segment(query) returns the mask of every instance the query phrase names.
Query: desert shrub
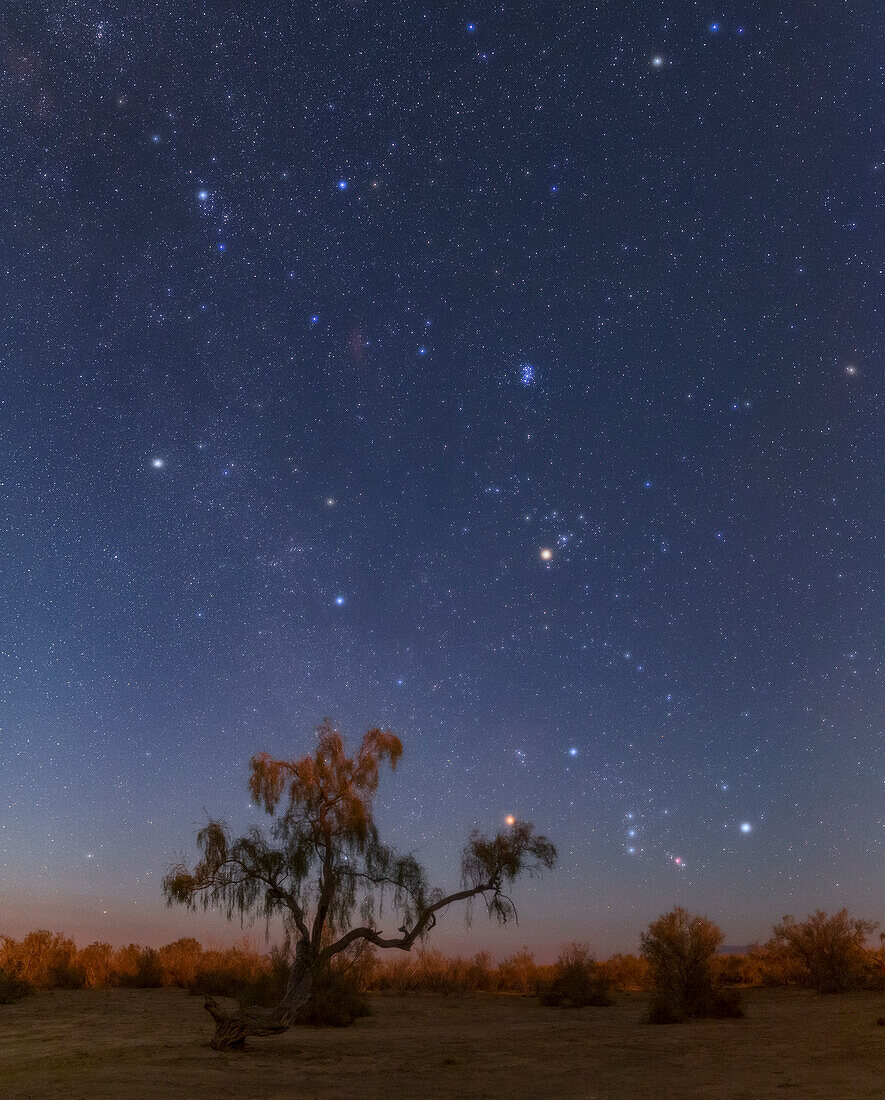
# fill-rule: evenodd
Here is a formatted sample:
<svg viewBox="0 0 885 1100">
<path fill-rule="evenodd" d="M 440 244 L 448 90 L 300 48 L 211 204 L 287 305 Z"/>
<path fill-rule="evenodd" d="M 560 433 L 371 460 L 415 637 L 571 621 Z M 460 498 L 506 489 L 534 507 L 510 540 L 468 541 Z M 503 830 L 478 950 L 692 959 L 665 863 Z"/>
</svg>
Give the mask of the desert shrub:
<svg viewBox="0 0 885 1100">
<path fill-rule="evenodd" d="M 378 968 L 373 977 L 372 989 L 401 993 L 416 989 L 416 980 L 415 976 L 416 966 L 415 959 L 409 954 L 386 960 Z"/>
<path fill-rule="evenodd" d="M 343 1027 L 349 1026 L 358 1018 L 370 1015 L 371 1011 L 368 1004 L 360 993 L 353 977 L 346 969 L 332 966 L 316 977 L 308 1001 L 295 1013 L 295 1023 L 304 1026 L 320 1026 Z"/>
<path fill-rule="evenodd" d="M 746 954 L 738 956 L 740 960 L 740 983 L 746 985 L 759 985 L 763 983 L 763 965 L 761 948 L 757 945 L 753 945 Z"/>
<path fill-rule="evenodd" d="M 83 986 L 83 975 L 77 964 L 77 950 L 73 940 L 46 930 L 30 932 L 21 942 L 4 936 L 0 948 L 0 968 L 12 978 L 25 982 L 34 989 L 79 988 Z"/>
<path fill-rule="evenodd" d="M 88 988 L 106 987 L 113 984 L 115 977 L 113 964 L 114 958 L 114 951 L 110 944 L 95 942 L 79 951 L 76 958 L 76 965 L 82 977 L 84 985 Z"/>
<path fill-rule="evenodd" d="M 365 993 L 376 988 L 381 965 L 379 958 L 375 949 L 367 940 L 357 940 L 345 951 L 334 957 L 334 965 L 339 969 L 347 973 L 349 979 L 356 990 L 361 993 Z"/>
<path fill-rule="evenodd" d="M 440 993 L 446 995 L 467 992 L 465 961 L 459 957 L 448 958 L 439 951 L 426 949 L 419 952 L 413 973 L 416 989 L 420 991 Z"/>
<path fill-rule="evenodd" d="M 598 1006 L 607 1006 L 613 1003 L 607 978 L 597 965 L 588 947 L 581 944 L 571 944 L 562 950 L 555 965 L 552 978 L 539 984 L 538 995 L 541 1004 L 545 1006 L 571 1007 Z"/>
<path fill-rule="evenodd" d="M 772 939 L 757 949 L 757 958 L 761 983 L 768 987 L 785 987 L 791 985 L 803 985 L 805 981 L 804 969 L 792 951 L 785 945 Z"/>
<path fill-rule="evenodd" d="M 297 1010 L 294 1020 L 296 1025 L 345 1027 L 353 1023 L 355 1019 L 370 1014 L 369 1006 L 361 995 L 360 984 L 364 976 L 361 967 L 364 962 L 362 949 L 358 948 L 351 952 L 345 952 L 315 976 L 308 1001 Z M 281 947 L 272 947 L 266 966 L 256 971 L 239 989 L 238 998 L 242 1009 L 257 1006 L 270 1007 L 279 1004 L 285 994 L 291 969 L 292 956 L 290 947 L 288 942 Z"/>
<path fill-rule="evenodd" d="M 187 988 L 193 983 L 199 970 L 203 948 L 194 938 L 181 938 L 159 948 L 159 962 L 164 986 Z"/>
<path fill-rule="evenodd" d="M 144 947 L 138 949 L 134 956 L 133 965 L 129 973 L 119 983 L 131 988 L 159 988 L 163 983 L 163 974 L 160 962 L 159 952 L 152 948 Z"/>
<path fill-rule="evenodd" d="M 534 992 L 537 987 L 539 978 L 539 972 L 532 953 L 525 948 L 509 957 L 497 966 L 496 987 L 499 991 L 516 993 L 527 995 Z"/>
<path fill-rule="evenodd" d="M 756 985 L 761 983 L 761 966 L 758 958 L 750 952 L 718 955 L 714 957 L 713 964 L 714 973 L 719 981 L 725 985 Z"/>
<path fill-rule="evenodd" d="M 26 981 L 11 974 L 4 970 L 0 970 L 0 1005 L 8 1005 L 25 997 L 31 990 L 30 984 Z"/>
<path fill-rule="evenodd" d="M 649 964 L 653 993 L 648 1020 L 653 1023 L 672 1023 L 699 1017 L 734 1017 L 743 1015 L 737 990 L 724 988 L 717 978 L 713 963 L 714 956 L 723 939 L 721 929 L 705 917 L 691 914 L 680 906 L 653 922 L 641 937 L 642 954 Z"/>
<path fill-rule="evenodd" d="M 781 966 L 787 981 L 795 980 L 822 993 L 841 993 L 877 985 L 877 968 L 874 955 L 866 949 L 867 938 L 878 928 L 878 923 L 851 917 L 844 908 L 831 917 L 819 909 L 800 924 L 788 915 L 773 930 L 772 937 L 765 946 L 766 958 Z"/>
<path fill-rule="evenodd" d="M 224 950 L 212 949 L 202 951 L 193 979 L 185 986 L 191 993 L 238 998 L 253 998 L 252 1003 L 262 1003 L 261 987 L 265 984 L 264 976 L 271 966 L 271 960 L 254 949 L 248 941 L 244 941 L 241 945 Z"/>
<path fill-rule="evenodd" d="M 614 988 L 624 991 L 634 991 L 647 988 L 650 982 L 650 970 L 648 962 L 645 958 L 630 954 L 616 954 L 598 965 L 602 973 Z"/>
<path fill-rule="evenodd" d="M 159 952 L 152 948 L 146 948 L 138 955 L 136 970 L 135 983 L 138 988 L 160 988 L 163 984 L 163 973 L 160 960 Z"/>
<path fill-rule="evenodd" d="M 474 992 L 495 992 L 498 988 L 498 981 L 497 968 L 493 967 L 490 954 L 486 952 L 479 952 L 466 961 L 465 976 L 465 981 L 468 990 Z"/>
<path fill-rule="evenodd" d="M 157 950 L 136 944 L 129 944 L 114 953 L 112 966 L 115 984 L 127 988 L 159 988 L 163 983 L 163 974 L 160 962 L 160 956 Z"/>
<path fill-rule="evenodd" d="M 466 992 L 468 968 L 467 961 L 459 957 L 449 958 L 437 950 L 421 949 L 408 962 L 396 960 L 402 964 L 395 970 L 398 991 L 432 992 L 447 995 Z"/>
<path fill-rule="evenodd" d="M 135 944 L 129 944 L 117 949 L 114 953 L 112 963 L 112 971 L 114 975 L 115 984 L 127 987 L 133 987 L 138 965 L 138 957 L 142 949 L 141 945 Z"/>
<path fill-rule="evenodd" d="M 291 957 L 287 946 L 280 947 L 274 946 L 265 961 L 265 965 L 253 968 L 246 977 L 241 971 L 228 974 L 227 980 L 233 983 L 236 990 L 235 995 L 243 1008 L 256 1007 L 273 1007 L 281 1001 L 286 991 L 291 963 Z"/>
</svg>

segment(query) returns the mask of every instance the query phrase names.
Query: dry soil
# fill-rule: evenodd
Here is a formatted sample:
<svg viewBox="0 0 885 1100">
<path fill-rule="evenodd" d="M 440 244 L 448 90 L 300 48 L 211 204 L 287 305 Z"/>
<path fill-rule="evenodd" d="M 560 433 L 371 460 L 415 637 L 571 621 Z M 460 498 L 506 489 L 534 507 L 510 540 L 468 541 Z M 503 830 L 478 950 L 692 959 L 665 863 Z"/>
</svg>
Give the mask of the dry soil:
<svg viewBox="0 0 885 1100">
<path fill-rule="evenodd" d="M 645 1001 L 641 995 L 624 995 L 609 1009 L 545 1010 L 534 999 L 502 995 L 372 995 L 373 1015 L 348 1029 L 297 1029 L 277 1038 L 251 1039 L 243 1053 L 217 1054 L 207 1047 L 212 1025 L 199 1000 L 179 990 L 93 990 L 40 993 L 0 1010 L 0 1096 L 12 1098 L 200 1098 L 339 1097 L 356 1098 L 507 1097 L 702 1100 L 778 1097 L 830 1100 L 885 1098 L 885 1028 L 875 1022 L 885 1015 L 885 996 L 868 994 L 826 998 L 795 991 L 753 990 L 746 996 L 747 1018 L 658 1027 L 642 1023 Z"/>
</svg>

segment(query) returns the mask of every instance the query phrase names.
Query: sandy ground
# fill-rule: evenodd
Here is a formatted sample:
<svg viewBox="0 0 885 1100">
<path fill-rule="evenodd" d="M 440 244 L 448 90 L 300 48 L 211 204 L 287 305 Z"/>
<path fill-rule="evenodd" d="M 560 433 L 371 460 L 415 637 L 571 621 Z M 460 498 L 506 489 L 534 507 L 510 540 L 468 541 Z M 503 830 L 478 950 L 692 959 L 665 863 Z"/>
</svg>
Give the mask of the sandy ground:
<svg viewBox="0 0 885 1100">
<path fill-rule="evenodd" d="M 644 998 L 623 995 L 615 1006 L 605 1009 L 561 1010 L 541 1008 L 532 998 L 475 995 L 461 998 L 426 995 L 377 995 L 370 998 L 374 1014 L 349 1029 L 297 1029 L 277 1038 L 250 1039 L 244 1053 L 216 1054 L 207 1045 L 212 1026 L 198 999 L 177 990 L 93 990 L 36 994 L 12 1006 L 0 1006 L 0 1096 L 13 1098 L 92 1097 L 134 1098 L 383 1097 L 530 1097 L 667 1098 L 671 1100 L 783 1097 L 835 1099 L 885 1097 L 885 1028 L 875 1023 L 885 1012 L 885 996 L 868 994 L 827 998 L 796 991 L 752 990 L 747 997 L 747 1018 L 660 1027 L 643 1025 Z"/>
</svg>

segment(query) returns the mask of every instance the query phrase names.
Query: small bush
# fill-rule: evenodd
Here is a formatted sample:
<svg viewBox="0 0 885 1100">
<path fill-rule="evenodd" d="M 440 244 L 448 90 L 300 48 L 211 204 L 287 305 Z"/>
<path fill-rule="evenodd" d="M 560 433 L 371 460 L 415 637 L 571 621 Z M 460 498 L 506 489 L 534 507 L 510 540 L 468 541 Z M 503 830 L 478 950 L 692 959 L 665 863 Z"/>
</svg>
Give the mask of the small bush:
<svg viewBox="0 0 885 1100">
<path fill-rule="evenodd" d="M 356 1019 L 370 1015 L 371 1011 L 368 1004 L 359 992 L 352 978 L 346 971 L 332 968 L 316 978 L 309 999 L 295 1014 L 295 1024 L 305 1026 L 319 1026 L 342 1027 L 350 1026 Z"/>
<path fill-rule="evenodd" d="M 614 1003 L 610 993 L 608 980 L 598 967 L 588 947 L 580 944 L 572 944 L 561 951 L 551 979 L 539 983 L 538 996 L 541 1004 L 548 1007 L 608 1006 Z"/>
<path fill-rule="evenodd" d="M 650 974 L 649 965 L 646 959 L 635 955 L 614 954 L 610 959 L 598 964 L 602 972 L 614 988 L 624 991 L 635 991 L 647 988 L 650 983 Z"/>
<path fill-rule="evenodd" d="M 130 945 L 119 952 L 121 968 L 118 979 L 120 985 L 127 988 L 158 988 L 163 985 L 163 974 L 158 950 L 137 945 Z"/>
<path fill-rule="evenodd" d="M 723 939 L 722 931 L 707 918 L 691 914 L 679 906 L 651 924 L 641 938 L 642 954 L 649 963 L 653 992 L 648 1022 L 661 1024 L 678 1022 L 692 1018 L 711 1017 L 718 1018 L 743 1016 L 738 991 L 723 987 L 716 974 L 713 959 Z"/>
<path fill-rule="evenodd" d="M 538 969 L 532 953 L 524 948 L 508 958 L 497 967 L 496 984 L 498 990 L 504 992 L 510 992 L 528 995 L 536 990 L 539 979 Z"/>
<path fill-rule="evenodd" d="M 31 991 L 30 983 L 0 969 L 0 1004 L 5 1005 L 11 1004 L 23 998 Z"/>
<path fill-rule="evenodd" d="M 69 988 L 81 988 L 84 983 L 82 971 L 77 967 L 77 950 L 74 941 L 59 934 L 54 935 L 46 929 L 29 933 L 21 942 L 4 936 L 0 945 L 0 968 L 13 977 L 36 989 Z"/>
<path fill-rule="evenodd" d="M 79 951 L 77 957 L 77 965 L 83 977 L 84 985 L 88 988 L 105 987 L 112 984 L 115 978 L 113 963 L 114 959 L 114 951 L 110 944 L 96 942 Z"/>
<path fill-rule="evenodd" d="M 159 948 L 159 961 L 162 973 L 162 984 L 166 986 L 186 988 L 193 984 L 199 971 L 203 950 L 199 942 L 192 938 L 182 938 Z"/>
</svg>

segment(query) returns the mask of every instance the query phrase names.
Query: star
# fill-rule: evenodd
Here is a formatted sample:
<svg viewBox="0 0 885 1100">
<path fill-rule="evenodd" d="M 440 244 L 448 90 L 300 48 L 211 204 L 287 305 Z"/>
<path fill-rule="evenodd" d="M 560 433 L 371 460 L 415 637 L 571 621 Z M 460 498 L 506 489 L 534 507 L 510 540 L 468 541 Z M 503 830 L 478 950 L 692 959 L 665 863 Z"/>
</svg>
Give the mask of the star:
<svg viewBox="0 0 885 1100">
<path fill-rule="evenodd" d="M 505 816 L 505 824 L 509 826 L 513 826 L 516 822 L 516 818 L 513 814 L 509 814 Z"/>
<path fill-rule="evenodd" d="M 337 186 L 340 191 L 344 191 L 348 189 L 349 184 L 347 179 L 342 178 L 338 180 Z"/>
<path fill-rule="evenodd" d="M 165 464 L 165 459 L 158 457 L 156 457 L 151 460 L 151 466 L 155 469 L 159 470 L 164 468 Z"/>
<path fill-rule="evenodd" d="M 549 548 L 542 548 L 539 553 L 540 559 L 545 562 L 550 562 L 553 558 L 553 550 Z"/>
<path fill-rule="evenodd" d="M 664 59 L 661 55 L 657 55 L 651 58 L 651 65 L 655 68 L 661 68 L 664 63 Z"/>
<path fill-rule="evenodd" d="M 858 372 L 857 366 L 853 364 L 849 364 L 845 366 L 845 374 L 850 377 L 856 376 Z"/>
<path fill-rule="evenodd" d="M 742 822 L 740 825 L 740 832 L 743 834 L 748 834 L 752 831 L 752 827 L 751 823 L 747 822 Z"/>
<path fill-rule="evenodd" d="M 343 606 L 345 603 L 345 598 L 342 594 L 335 597 L 334 602 L 336 606 Z"/>
</svg>

